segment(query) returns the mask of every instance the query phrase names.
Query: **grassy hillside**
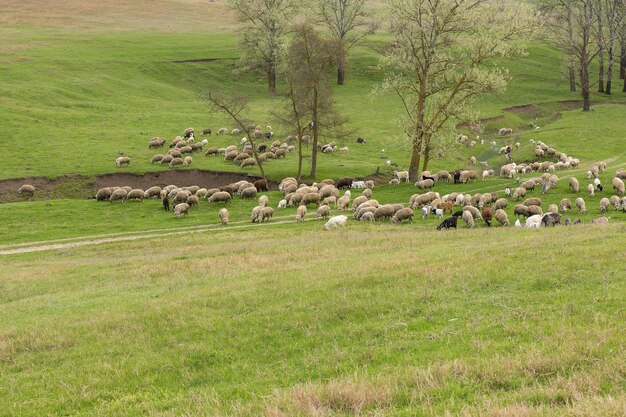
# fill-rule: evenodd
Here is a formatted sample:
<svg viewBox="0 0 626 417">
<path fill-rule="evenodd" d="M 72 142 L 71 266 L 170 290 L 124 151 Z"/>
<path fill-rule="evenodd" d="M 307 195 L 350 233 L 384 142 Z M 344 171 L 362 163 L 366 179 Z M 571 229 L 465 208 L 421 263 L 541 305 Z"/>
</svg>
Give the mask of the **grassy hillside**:
<svg viewBox="0 0 626 417">
<path fill-rule="evenodd" d="M 47 415 L 166 416 L 182 415 L 279 416 L 418 415 L 569 416 L 590 415 L 621 416 L 626 405 L 623 333 L 625 226 L 535 230 L 488 230 L 441 233 L 377 225 L 320 233 L 318 224 L 307 223 L 298 229 L 287 225 L 263 230 L 186 236 L 45 253 L 4 257 L 0 280 L 0 408 L 5 416 Z"/>
<path fill-rule="evenodd" d="M 91 175 L 115 170 L 114 162 L 119 151 L 132 158 L 131 171 L 141 172 L 164 169 L 150 165 L 150 158 L 157 152 L 147 150 L 147 140 L 154 136 L 173 137 L 190 125 L 198 128 L 232 126 L 222 115 L 210 114 L 200 95 L 211 84 L 227 91 L 243 90 L 253 98 L 249 117 L 263 124 L 272 124 L 279 139 L 290 133 L 272 121 L 271 110 L 279 106 L 279 98 L 268 95 L 261 77 L 234 75 L 238 56 L 232 20 L 218 2 L 206 9 L 197 2 L 182 2 L 171 20 L 172 1 L 156 1 L 153 12 L 143 12 L 136 2 L 128 2 L 126 13 L 138 22 L 135 26 L 126 19 L 114 20 L 125 9 L 122 1 L 102 6 L 101 17 L 94 13 L 100 7 L 87 1 L 82 19 L 68 10 L 69 1 L 59 1 L 59 12 L 45 18 L 37 13 L 30 15 L 23 10 L 36 9 L 37 0 L 29 0 L 19 12 L 0 14 L 0 34 L 4 40 L 0 56 L 0 142 L 14 150 L 0 168 L 0 179 L 77 173 Z M 398 100 L 391 96 L 371 96 L 372 89 L 382 76 L 377 68 L 378 58 L 389 41 L 383 33 L 369 38 L 353 52 L 353 63 L 346 87 L 335 88 L 338 105 L 350 119 L 358 134 L 368 139 L 368 145 L 357 149 L 352 138 L 344 143 L 350 147 L 349 155 L 321 157 L 319 176 L 368 175 L 381 165 L 381 156 L 397 161 L 402 166 L 408 165 L 407 147 L 402 138 L 397 123 L 400 109 Z M 522 59 L 502 64 L 511 70 L 513 81 L 504 96 L 483 98 L 477 105 L 481 117 L 500 115 L 503 108 L 516 105 L 578 99 L 578 95 L 569 93 L 561 78 L 561 53 L 544 45 L 529 42 L 529 54 Z M 222 161 L 197 155 L 193 163 L 196 168 L 224 170 L 241 170 Z M 295 160 L 293 156 L 287 163 L 267 163 L 270 177 L 280 178 L 295 172 Z M 235 143 L 239 137 L 211 138 L 211 144 L 223 145 Z M 526 126 L 531 118 L 521 116 L 512 123 Z M 179 22 L 188 19 L 188 26 Z"/>
</svg>

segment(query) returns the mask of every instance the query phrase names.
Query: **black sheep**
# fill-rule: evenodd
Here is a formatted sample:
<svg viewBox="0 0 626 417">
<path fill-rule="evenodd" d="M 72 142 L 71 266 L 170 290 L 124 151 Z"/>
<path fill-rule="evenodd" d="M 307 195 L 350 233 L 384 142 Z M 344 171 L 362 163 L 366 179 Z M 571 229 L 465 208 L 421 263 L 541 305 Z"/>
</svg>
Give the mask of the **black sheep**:
<svg viewBox="0 0 626 417">
<path fill-rule="evenodd" d="M 345 177 L 338 180 L 336 184 L 336 188 L 340 189 L 345 187 L 346 188 L 351 188 L 353 181 L 353 180 L 354 179 Z"/>
<path fill-rule="evenodd" d="M 435 178 L 430 176 L 422 175 L 422 178 L 420 179 L 425 180 L 429 179 L 432 180 L 434 182 L 436 182 L 436 179 Z"/>
<path fill-rule="evenodd" d="M 438 227 L 437 225 L 437 230 L 454 228 L 455 230 L 457 227 L 457 216 L 452 216 L 452 217 L 445 219 Z"/>
<path fill-rule="evenodd" d="M 360 144 L 365 144 L 366 142 L 364 138 L 360 137 L 356 139 L 356 142 Z"/>
<path fill-rule="evenodd" d="M 258 152 L 265 152 L 267 148 L 267 145 L 265 144 L 261 144 L 258 148 Z"/>
<path fill-rule="evenodd" d="M 163 205 L 165 211 L 169 211 L 170 207 L 169 200 L 167 196 L 167 194 L 163 199 L 162 201 Z"/>
<path fill-rule="evenodd" d="M 461 172 L 462 171 L 458 170 L 454 172 L 454 184 L 456 184 L 460 183 Z"/>
</svg>

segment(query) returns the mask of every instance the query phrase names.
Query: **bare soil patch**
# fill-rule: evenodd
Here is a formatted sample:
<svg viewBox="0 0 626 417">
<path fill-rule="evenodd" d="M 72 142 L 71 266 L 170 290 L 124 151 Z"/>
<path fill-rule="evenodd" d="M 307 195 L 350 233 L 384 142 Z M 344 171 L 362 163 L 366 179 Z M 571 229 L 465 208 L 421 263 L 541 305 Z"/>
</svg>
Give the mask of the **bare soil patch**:
<svg viewBox="0 0 626 417">
<path fill-rule="evenodd" d="M 515 106 L 503 109 L 503 111 L 510 112 L 515 114 L 519 114 L 532 115 L 537 114 L 539 111 L 539 107 L 533 104 L 526 104 L 528 105 L 523 105 Z"/>
</svg>

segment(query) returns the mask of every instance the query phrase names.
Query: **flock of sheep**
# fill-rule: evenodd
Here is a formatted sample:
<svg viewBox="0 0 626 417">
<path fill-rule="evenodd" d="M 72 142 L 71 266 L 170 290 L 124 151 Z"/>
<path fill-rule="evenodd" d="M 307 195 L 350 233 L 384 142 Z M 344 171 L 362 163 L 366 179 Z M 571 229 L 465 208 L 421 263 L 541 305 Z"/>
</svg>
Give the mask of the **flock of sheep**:
<svg viewBox="0 0 626 417">
<path fill-rule="evenodd" d="M 164 154 L 155 154 L 151 160 L 151 164 L 167 165 L 171 167 L 190 166 L 193 162 L 192 154 L 199 151 L 203 151 L 205 146 L 209 144 L 208 140 L 196 141 L 194 128 L 186 128 L 181 136 L 177 136 L 169 144 L 169 150 Z M 238 144 L 225 147 L 208 147 L 204 156 L 216 156 L 223 155 L 225 161 L 231 161 L 236 165 L 246 168 L 254 167 L 257 163 L 253 150 L 253 142 L 244 136 Z M 263 163 L 271 159 L 286 158 L 287 153 L 295 151 L 293 143 L 298 138 L 293 135 L 289 135 L 285 142 L 273 141 L 270 145 L 263 143 L 256 145 L 259 161 Z M 266 139 L 271 140 L 274 136 L 271 126 L 267 125 L 265 132 L 259 124 L 250 124 L 248 129 L 256 139 Z M 324 144 L 318 143 L 318 149 L 323 153 L 331 153 L 337 151 L 344 153 L 348 152 L 348 147 L 339 148 L 335 142 Z M 165 146 L 167 140 L 163 137 L 154 137 L 148 141 L 148 149 L 159 149 Z M 235 136 L 241 136 L 241 129 L 236 128 L 229 131 L 225 128 L 220 128 L 217 132 L 218 136 L 228 134 Z M 120 167 L 130 165 L 131 159 L 126 156 L 121 156 L 116 159 L 116 166 Z M 202 131 L 202 136 L 211 135 L 212 130 L 208 128 Z M 307 145 L 310 139 L 309 135 L 303 135 L 303 142 Z"/>
</svg>

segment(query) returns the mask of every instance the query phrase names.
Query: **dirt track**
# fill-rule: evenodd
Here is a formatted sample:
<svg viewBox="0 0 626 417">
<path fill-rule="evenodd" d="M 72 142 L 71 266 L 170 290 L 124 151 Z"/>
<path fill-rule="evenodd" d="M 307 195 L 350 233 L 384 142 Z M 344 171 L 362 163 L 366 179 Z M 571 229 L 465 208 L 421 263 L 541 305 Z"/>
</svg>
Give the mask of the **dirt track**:
<svg viewBox="0 0 626 417">
<path fill-rule="evenodd" d="M 131 232 L 124 232 L 117 234 L 112 234 L 96 235 L 56 240 L 7 245 L 0 246 L 0 255 L 9 255 L 72 248 L 85 246 L 136 240 L 171 236 L 195 233 L 219 231 L 226 231 L 236 229 L 259 227 L 263 227 L 280 224 L 293 223 L 292 216 L 283 216 L 278 219 L 290 219 L 265 223 L 260 223 L 254 224 L 247 222 L 238 222 L 228 226 L 224 226 L 217 224 L 202 226 L 183 227 L 177 228 Z"/>
</svg>

